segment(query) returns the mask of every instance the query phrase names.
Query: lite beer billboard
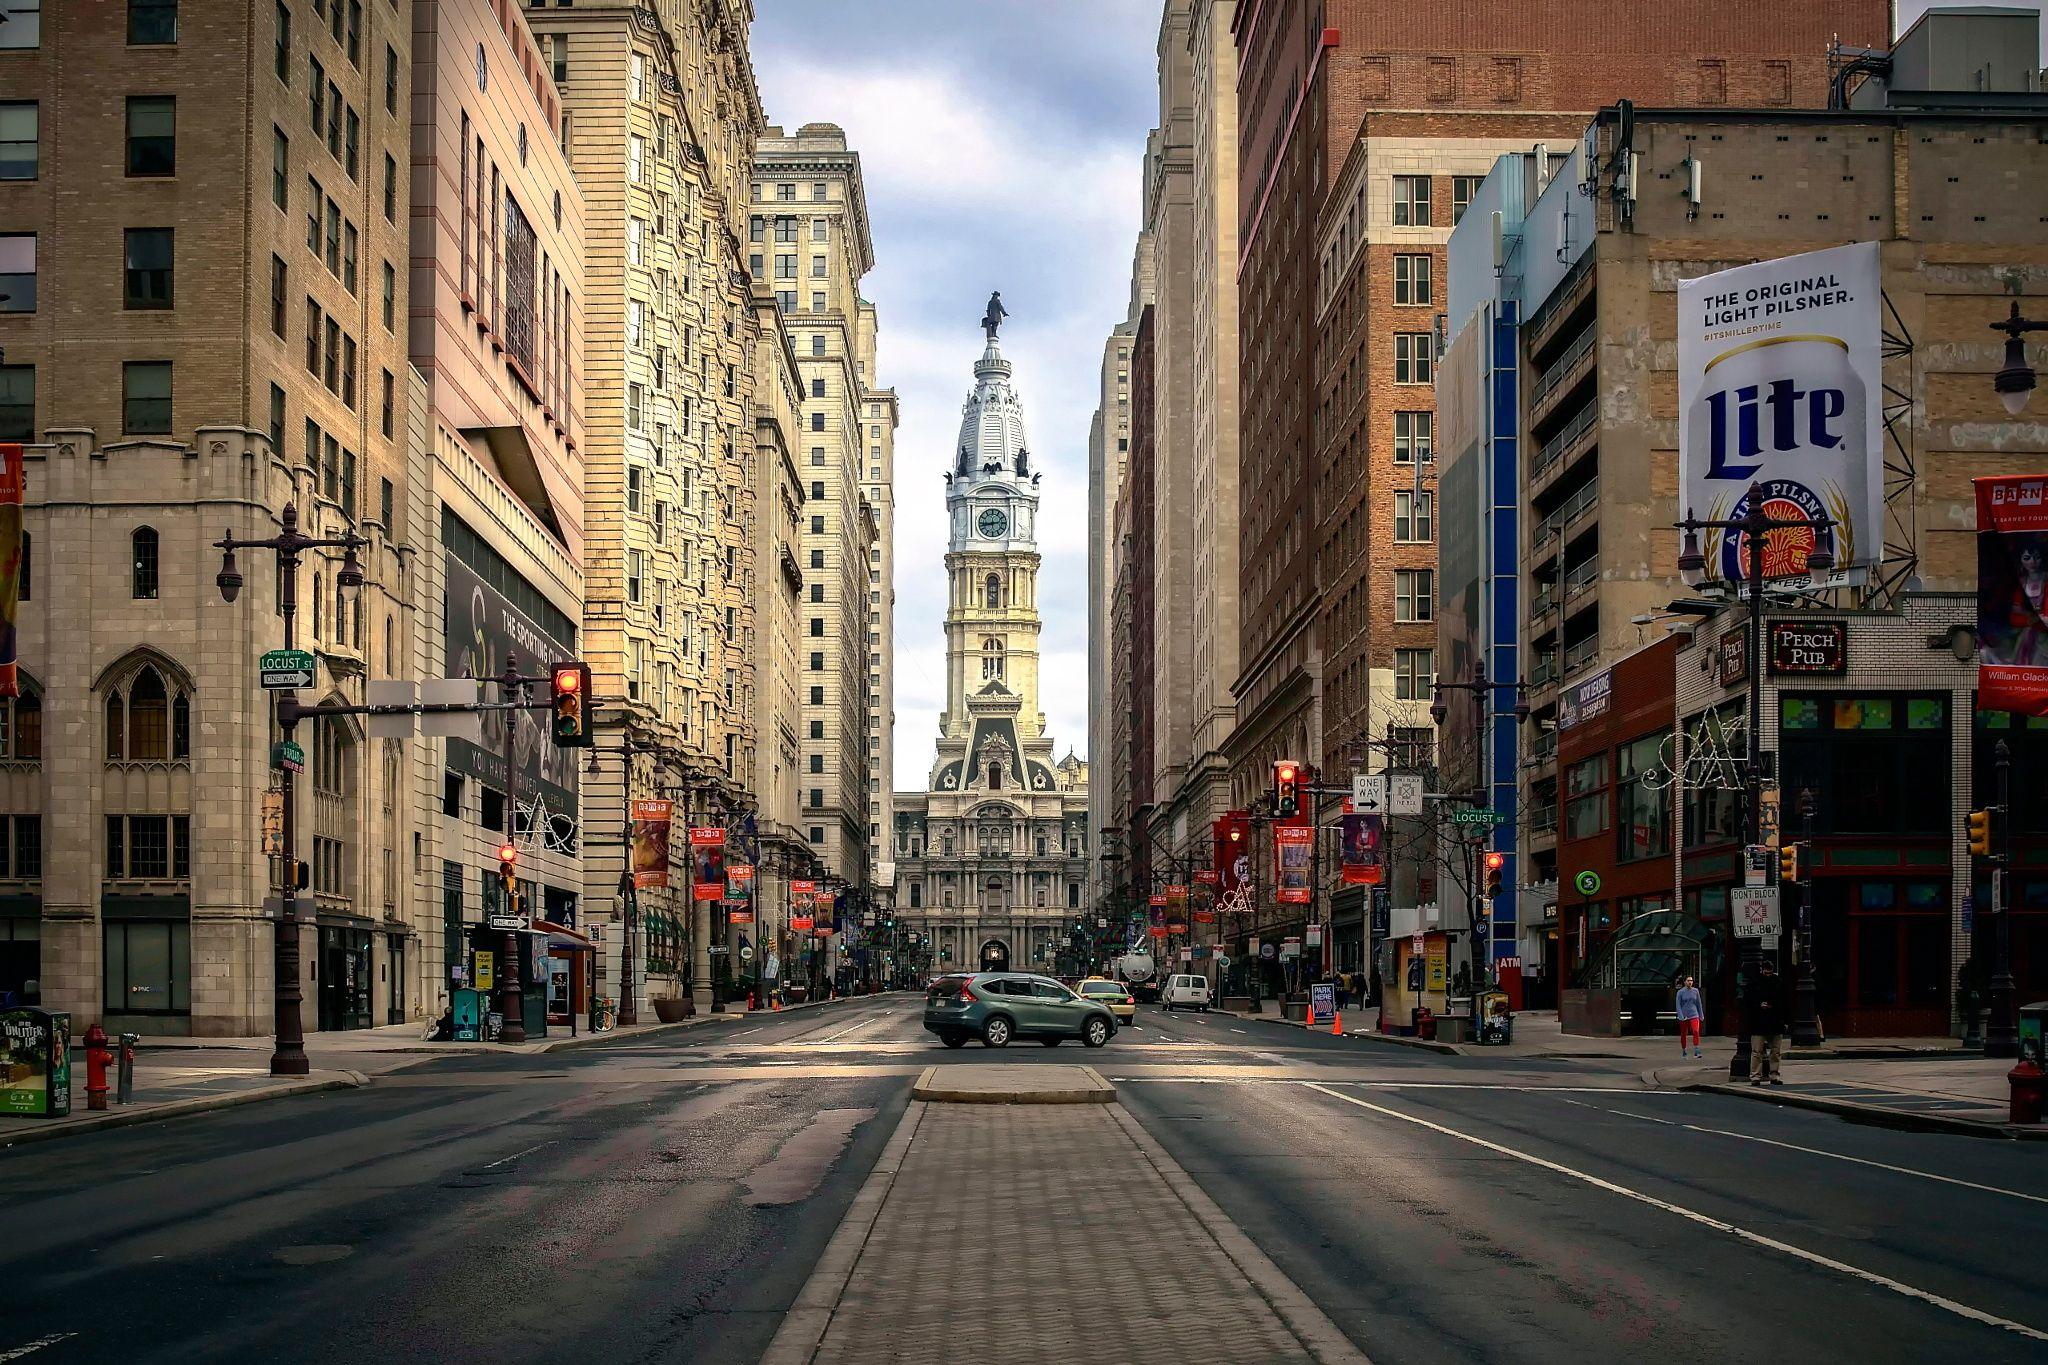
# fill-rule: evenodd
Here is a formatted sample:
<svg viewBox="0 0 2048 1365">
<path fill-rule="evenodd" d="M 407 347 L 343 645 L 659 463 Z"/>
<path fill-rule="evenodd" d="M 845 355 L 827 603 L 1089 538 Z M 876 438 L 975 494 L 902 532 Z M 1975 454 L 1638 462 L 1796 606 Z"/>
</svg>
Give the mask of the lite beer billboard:
<svg viewBox="0 0 2048 1365">
<path fill-rule="evenodd" d="M 1770 532 L 1762 549 L 1766 577 L 1801 581 L 1788 586 L 1828 587 L 1860 582 L 1882 553 L 1883 454 L 1880 265 L 1876 243 L 1857 243 L 1721 271 L 1678 284 L 1680 516 L 1730 521 L 1748 512 L 1752 488 L 1770 517 L 1809 525 Z M 1746 575 L 1747 545 L 1733 530 L 1709 530 L 1702 537 L 1709 578 L 1739 584 Z M 1814 547 L 1831 551 L 1836 568 L 1809 575 L 1805 557 Z M 1812 524 L 1823 515 L 1833 521 L 1826 529 Z"/>
<path fill-rule="evenodd" d="M 1978 705 L 1981 709 L 2048 717 L 2048 475 L 1975 479 L 1978 526 Z"/>
</svg>

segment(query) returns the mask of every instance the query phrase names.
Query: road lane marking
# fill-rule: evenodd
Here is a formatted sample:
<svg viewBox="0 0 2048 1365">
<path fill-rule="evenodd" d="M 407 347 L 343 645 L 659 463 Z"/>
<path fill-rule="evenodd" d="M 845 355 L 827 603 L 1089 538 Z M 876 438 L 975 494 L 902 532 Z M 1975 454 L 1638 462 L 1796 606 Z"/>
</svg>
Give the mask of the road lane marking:
<svg viewBox="0 0 2048 1365">
<path fill-rule="evenodd" d="M 1662 1119 L 1622 1110 L 1614 1109 L 1570 1099 L 1561 1099 L 1560 1102 L 1611 1114 L 1656 1123 L 1667 1126 L 1686 1127 L 1691 1125 L 1682 1125 L 1673 1120 Z"/>
<path fill-rule="evenodd" d="M 1453 1138 L 1636 1201 L 1784 1255 L 1869 1283 L 1984 1325 L 1995 1327 L 2041 1342 L 2048 1342 L 2048 1332 L 1992 1314 L 1870 1270 L 1825 1256 L 1559 1163 L 1416 1116 L 1382 1106 L 1314 1082 L 1304 1081 L 1299 1084 L 1346 1103 Z"/>
<path fill-rule="evenodd" d="M 51 1334 L 0 1353 L 0 1365 L 20 1358 L 47 1347 L 79 1335 L 76 1331 Z"/>
<path fill-rule="evenodd" d="M 1230 1031 L 1235 1033 L 1248 1035 L 1250 1031 L 1244 1029 L 1232 1027 Z"/>
<path fill-rule="evenodd" d="M 539 1150 L 547 1146 L 553 1145 L 558 1140 L 548 1140 L 490 1163 L 481 1168 L 487 1170 L 502 1165 Z"/>
<path fill-rule="evenodd" d="M 872 1016 L 860 1020 L 842 1029 L 820 1038 L 808 1041 L 801 1045 L 808 1045 L 830 1043 L 855 1031 L 875 1021 L 879 1016 Z"/>
</svg>

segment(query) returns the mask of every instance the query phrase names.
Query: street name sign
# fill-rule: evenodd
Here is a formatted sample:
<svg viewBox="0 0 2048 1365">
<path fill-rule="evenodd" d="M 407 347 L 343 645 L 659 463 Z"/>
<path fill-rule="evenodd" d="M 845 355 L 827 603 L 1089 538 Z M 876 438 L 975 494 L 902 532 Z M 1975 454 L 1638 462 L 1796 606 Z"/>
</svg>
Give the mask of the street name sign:
<svg viewBox="0 0 2048 1365">
<path fill-rule="evenodd" d="M 1452 810 L 1452 823 L 1458 825 L 1483 825 L 1490 826 L 1504 824 L 1507 818 L 1504 813 L 1485 808 L 1461 807 Z"/>
<path fill-rule="evenodd" d="M 273 765 L 293 774 L 303 773 L 305 764 L 305 754 L 302 746 L 296 742 L 287 740 L 274 744 L 273 755 Z"/>
<path fill-rule="evenodd" d="M 272 650 L 259 657 L 260 686 L 266 690 L 293 690 L 313 687 L 315 680 L 313 653 L 301 650 Z"/>
</svg>

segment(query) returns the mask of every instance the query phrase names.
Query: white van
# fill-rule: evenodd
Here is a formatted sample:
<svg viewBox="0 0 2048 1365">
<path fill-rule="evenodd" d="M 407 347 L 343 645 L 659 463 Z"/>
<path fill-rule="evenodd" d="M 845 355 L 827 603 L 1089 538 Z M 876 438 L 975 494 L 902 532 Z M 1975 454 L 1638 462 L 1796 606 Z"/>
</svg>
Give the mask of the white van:
<svg viewBox="0 0 2048 1365">
<path fill-rule="evenodd" d="M 1206 977 L 1187 974 L 1170 975 L 1161 993 L 1162 1008 L 1168 1010 L 1180 1007 L 1190 1007 L 1206 1012 L 1210 1004 L 1210 988 Z"/>
</svg>

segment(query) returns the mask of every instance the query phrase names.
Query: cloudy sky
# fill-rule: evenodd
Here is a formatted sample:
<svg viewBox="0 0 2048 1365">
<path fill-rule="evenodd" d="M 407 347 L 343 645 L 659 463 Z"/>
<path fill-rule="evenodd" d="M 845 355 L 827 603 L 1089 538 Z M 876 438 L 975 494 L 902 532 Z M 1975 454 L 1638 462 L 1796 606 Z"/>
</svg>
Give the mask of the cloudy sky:
<svg viewBox="0 0 2048 1365">
<path fill-rule="evenodd" d="M 838 122 L 861 155 L 878 264 L 862 285 L 880 313 L 879 381 L 898 389 L 902 412 L 896 463 L 896 786 L 922 790 L 928 776 L 944 689 L 943 481 L 982 340 L 978 322 L 990 290 L 999 288 L 1012 315 L 1002 335 L 1026 409 L 1032 452 L 1044 468 L 1041 515 L 1044 710 L 1060 753 L 1086 750 L 1086 525 L 1087 441 L 1102 343 L 1126 309 L 1131 255 L 1139 220 L 1143 144 L 1156 115 L 1156 0 L 758 0 L 752 57 L 770 121 L 791 131 L 805 122 Z"/>
</svg>

